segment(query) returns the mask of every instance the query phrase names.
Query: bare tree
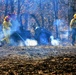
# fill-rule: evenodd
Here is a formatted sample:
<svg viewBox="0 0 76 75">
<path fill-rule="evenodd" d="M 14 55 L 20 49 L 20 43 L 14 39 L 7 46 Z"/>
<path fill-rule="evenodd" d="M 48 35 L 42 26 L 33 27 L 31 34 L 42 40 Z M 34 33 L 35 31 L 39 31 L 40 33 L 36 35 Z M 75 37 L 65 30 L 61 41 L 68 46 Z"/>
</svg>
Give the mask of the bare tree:
<svg viewBox="0 0 76 75">
<path fill-rule="evenodd" d="M 58 18 L 58 0 L 54 0 L 56 1 L 53 0 L 54 12 L 55 18 L 56 21 Z M 58 38 L 58 27 L 56 23 L 56 38 Z"/>
<path fill-rule="evenodd" d="M 17 14 L 19 17 L 20 11 L 20 1 L 22 0 L 18 0 L 18 9 Z"/>
<path fill-rule="evenodd" d="M 8 0 L 6 0 L 5 3 L 5 17 L 7 15 L 8 9 Z"/>
<path fill-rule="evenodd" d="M 15 12 L 14 11 L 14 0 L 10 0 L 11 9 L 11 13 Z"/>
</svg>

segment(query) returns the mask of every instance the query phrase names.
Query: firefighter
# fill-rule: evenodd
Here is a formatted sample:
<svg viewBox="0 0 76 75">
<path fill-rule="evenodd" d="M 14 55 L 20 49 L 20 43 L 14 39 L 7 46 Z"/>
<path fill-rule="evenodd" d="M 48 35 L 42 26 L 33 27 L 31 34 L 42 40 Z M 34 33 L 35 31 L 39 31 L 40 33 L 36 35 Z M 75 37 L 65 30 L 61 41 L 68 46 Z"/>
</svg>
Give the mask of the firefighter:
<svg viewBox="0 0 76 75">
<path fill-rule="evenodd" d="M 74 47 L 75 43 L 76 31 L 76 14 L 74 14 L 73 18 L 70 23 L 70 27 L 72 31 L 72 44 Z"/>
<path fill-rule="evenodd" d="M 3 25 L 3 29 L 4 39 L 3 37 L 2 41 L 6 41 L 6 43 L 10 43 L 10 39 L 9 41 L 10 36 L 11 28 L 10 28 L 12 24 L 11 25 L 10 18 L 11 17 L 7 16 L 4 18 Z"/>
</svg>

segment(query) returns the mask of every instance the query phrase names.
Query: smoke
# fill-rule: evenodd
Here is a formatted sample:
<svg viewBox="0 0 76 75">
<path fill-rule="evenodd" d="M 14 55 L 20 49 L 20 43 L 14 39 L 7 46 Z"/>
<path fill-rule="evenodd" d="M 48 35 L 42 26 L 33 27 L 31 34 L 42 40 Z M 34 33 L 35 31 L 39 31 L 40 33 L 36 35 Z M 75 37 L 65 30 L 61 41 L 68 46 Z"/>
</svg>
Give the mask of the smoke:
<svg viewBox="0 0 76 75">
<path fill-rule="evenodd" d="M 17 20 L 16 15 L 12 14 L 12 16 L 11 16 L 10 21 L 12 25 L 11 25 L 10 30 L 7 30 L 6 35 L 10 35 L 9 41 L 10 40 L 10 44 L 11 44 L 11 46 L 18 46 L 17 42 L 14 39 L 13 37 L 15 37 L 17 39 L 17 37 L 15 37 L 16 35 L 15 36 L 12 35 L 14 34 L 14 32 L 19 32 L 20 24 L 17 19 Z M 4 40 L 4 31 L 3 31 L 2 25 L 0 25 L 0 41 L 4 42 L 5 40 Z M 17 35 L 18 37 L 21 37 Z M 20 40 L 18 39 L 20 41 Z M 12 37 L 13 36 L 13 37 Z"/>
<path fill-rule="evenodd" d="M 40 42 L 40 44 L 47 45 L 50 42 L 48 41 L 49 37 L 50 37 L 51 40 L 51 43 L 53 46 L 57 46 L 60 45 L 60 43 L 61 41 L 57 39 L 54 39 L 54 36 L 49 36 L 50 35 L 50 32 L 47 31 L 48 31 L 42 28 L 40 34 L 39 34 L 39 37 L 37 35 L 39 33 L 40 30 L 38 30 L 36 35 L 38 37 L 39 40 L 36 41 L 36 40 L 33 39 L 27 39 L 27 37 L 25 37 L 25 34 L 22 34 L 23 32 L 21 33 L 22 35 L 19 35 L 16 33 L 17 36 L 16 36 L 16 40 L 18 36 L 20 38 L 19 41 L 18 41 L 19 43 L 16 43 L 13 39 L 10 39 L 11 43 L 16 46 L 24 46 L 23 42 L 22 41 L 20 41 L 21 38 L 24 42 L 26 46 L 35 46 L 38 45 L 38 42 Z M 66 25 L 64 20 L 61 20 L 59 19 L 54 22 L 54 25 L 57 25 L 58 26 L 58 32 L 60 32 L 62 30 L 64 31 L 67 30 L 67 32 L 64 33 L 64 34 L 61 33 L 60 35 L 60 38 L 63 38 L 64 37 L 64 38 L 68 38 L 68 36 L 69 34 L 67 29 L 65 29 L 65 26 L 64 25 Z M 20 25 L 17 19 L 12 19 L 11 23 L 12 23 L 12 27 L 11 27 L 11 36 L 14 32 L 19 31 L 19 27 L 20 27 Z M 1 33 L 1 37 L 0 37 L 1 40 L 4 37 L 3 33 Z M 36 31 L 39 27 L 36 28 Z M 26 34 L 27 36 L 28 34 Z M 23 37 L 22 36 L 23 35 Z M 61 37 L 61 36 L 63 36 Z M 39 41 L 37 42 L 37 41 Z M 23 38 L 24 37 L 24 38 Z M 26 39 L 26 40 L 25 39 Z"/>
<path fill-rule="evenodd" d="M 21 40 L 19 43 L 19 46 L 24 46 L 23 42 Z"/>
<path fill-rule="evenodd" d="M 17 19 L 15 19 L 11 21 L 12 25 L 11 30 L 11 34 L 12 34 L 17 31 L 19 30 L 20 24 Z"/>
<path fill-rule="evenodd" d="M 26 39 L 23 44 L 22 40 L 21 42 L 20 40 L 18 45 L 16 43 L 16 46 L 36 46 L 38 45 L 37 41 L 33 39 Z M 24 44 L 25 44 L 26 45 L 24 45 Z"/>
<path fill-rule="evenodd" d="M 58 46 L 60 43 L 60 41 L 53 38 L 55 37 L 51 36 L 50 35 L 51 43 L 53 46 Z"/>
<path fill-rule="evenodd" d="M 1 41 L 4 36 L 2 32 L 0 32 L 0 39 Z"/>
<path fill-rule="evenodd" d="M 19 32 L 20 24 L 17 19 L 17 16 L 14 14 L 12 14 L 10 20 L 11 18 L 11 23 L 12 25 L 10 29 L 11 29 L 10 34 L 10 43 L 15 46 L 18 46 L 17 41 L 16 43 L 15 39 L 18 40 L 19 40 L 18 37 L 21 37 L 16 33 Z"/>
<path fill-rule="evenodd" d="M 36 46 L 38 44 L 36 40 L 30 39 L 26 39 L 25 41 L 25 45 L 28 46 Z"/>
<path fill-rule="evenodd" d="M 69 28 L 70 26 L 68 24 L 67 20 L 65 20 L 65 18 L 57 19 L 54 21 L 53 25 L 55 30 L 53 32 L 53 33 L 57 33 L 58 37 L 62 41 L 62 44 L 64 41 L 62 41 L 62 40 L 67 40 L 68 41 L 68 37 L 70 33 L 70 28 Z M 55 32 L 56 31 L 56 32 Z"/>
<path fill-rule="evenodd" d="M 69 31 L 67 31 L 59 36 L 61 37 L 59 38 L 64 39 L 62 38 L 67 39 L 68 39 L 69 33 Z"/>
</svg>

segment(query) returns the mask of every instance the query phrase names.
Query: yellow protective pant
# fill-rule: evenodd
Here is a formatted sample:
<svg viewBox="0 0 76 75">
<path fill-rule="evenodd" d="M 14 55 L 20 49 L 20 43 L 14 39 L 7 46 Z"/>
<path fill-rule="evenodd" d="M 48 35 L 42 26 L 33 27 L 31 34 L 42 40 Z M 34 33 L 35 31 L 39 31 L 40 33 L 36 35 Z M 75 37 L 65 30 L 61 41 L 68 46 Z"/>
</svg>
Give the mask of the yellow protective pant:
<svg viewBox="0 0 76 75">
<path fill-rule="evenodd" d="M 2 41 L 6 41 L 6 43 L 10 43 L 10 29 L 4 29 L 3 27 L 4 39 L 3 37 Z"/>
</svg>

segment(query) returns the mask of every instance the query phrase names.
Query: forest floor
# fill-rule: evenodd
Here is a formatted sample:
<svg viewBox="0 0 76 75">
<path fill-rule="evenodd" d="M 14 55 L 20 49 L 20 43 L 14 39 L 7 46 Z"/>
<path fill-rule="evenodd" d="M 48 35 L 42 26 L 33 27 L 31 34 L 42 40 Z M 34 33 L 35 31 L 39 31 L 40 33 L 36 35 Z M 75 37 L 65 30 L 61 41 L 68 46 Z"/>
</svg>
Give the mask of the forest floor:
<svg viewBox="0 0 76 75">
<path fill-rule="evenodd" d="M 0 47 L 0 75 L 76 75 L 76 46 L 43 46 L 27 47 L 22 47 L 6 46 L 2 46 L 4 47 Z"/>
</svg>

